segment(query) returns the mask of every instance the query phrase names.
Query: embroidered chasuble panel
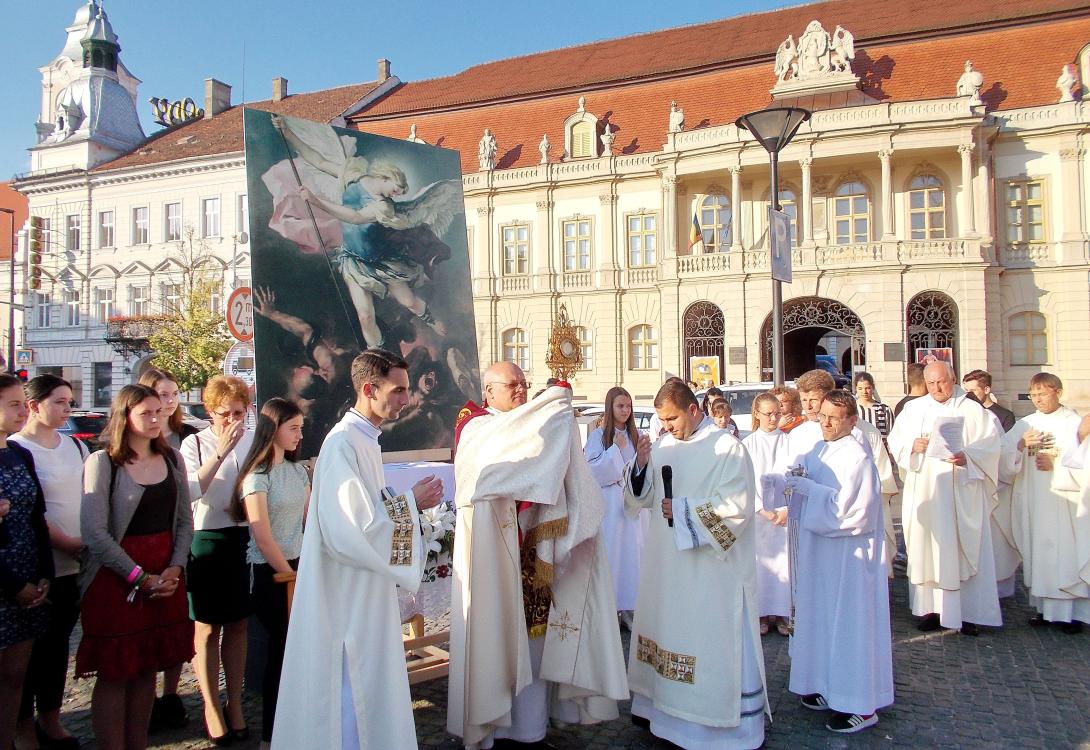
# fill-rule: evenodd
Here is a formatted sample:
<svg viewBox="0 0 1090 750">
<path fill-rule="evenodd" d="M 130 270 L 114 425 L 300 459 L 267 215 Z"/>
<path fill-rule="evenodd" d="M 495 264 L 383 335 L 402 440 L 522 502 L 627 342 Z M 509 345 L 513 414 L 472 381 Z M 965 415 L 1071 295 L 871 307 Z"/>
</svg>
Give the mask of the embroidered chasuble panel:
<svg viewBox="0 0 1090 750">
<path fill-rule="evenodd" d="M 389 564 L 394 565 L 412 565 L 414 535 L 414 523 L 407 499 L 404 495 L 396 496 L 387 488 L 382 491 L 382 498 L 387 513 L 394 525 Z"/>
<path fill-rule="evenodd" d="M 684 683 L 694 684 L 695 672 L 696 657 L 666 650 L 662 648 L 653 640 L 645 636 L 639 635 L 636 656 L 637 661 L 647 664 L 664 678 Z"/>
<path fill-rule="evenodd" d="M 551 590 L 547 585 L 540 588 L 535 588 L 535 573 L 537 566 L 537 556 L 536 549 L 531 546 L 523 546 L 520 551 L 520 559 L 523 605 L 528 635 L 531 639 L 545 636 L 549 623 L 549 616 L 552 599 Z"/>
<path fill-rule="evenodd" d="M 727 551 L 736 542 L 736 537 L 724 520 L 719 517 L 711 503 L 707 503 L 696 507 L 696 513 L 698 518 L 721 549 Z"/>
</svg>

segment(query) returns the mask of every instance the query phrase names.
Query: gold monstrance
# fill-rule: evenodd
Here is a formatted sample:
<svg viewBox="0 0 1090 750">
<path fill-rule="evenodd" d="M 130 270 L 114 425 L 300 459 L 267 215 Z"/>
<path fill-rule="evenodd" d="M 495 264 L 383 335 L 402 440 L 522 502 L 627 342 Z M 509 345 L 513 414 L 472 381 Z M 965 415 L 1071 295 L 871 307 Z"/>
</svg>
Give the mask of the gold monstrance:
<svg viewBox="0 0 1090 750">
<path fill-rule="evenodd" d="M 549 341 L 549 348 L 546 363 L 553 376 L 561 380 L 567 380 L 582 366 L 582 347 L 575 328 L 568 316 L 566 306 L 561 304 L 552 324 Z"/>
</svg>

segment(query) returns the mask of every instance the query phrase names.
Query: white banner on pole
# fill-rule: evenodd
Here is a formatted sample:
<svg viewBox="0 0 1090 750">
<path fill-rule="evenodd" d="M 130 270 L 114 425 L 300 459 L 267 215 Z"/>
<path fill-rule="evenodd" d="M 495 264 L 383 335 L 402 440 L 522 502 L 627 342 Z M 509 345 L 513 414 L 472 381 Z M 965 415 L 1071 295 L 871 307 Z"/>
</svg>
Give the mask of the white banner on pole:
<svg viewBox="0 0 1090 750">
<path fill-rule="evenodd" d="M 769 209 L 769 233 L 771 249 L 771 278 L 787 283 L 792 282 L 792 261 L 790 227 L 790 218 L 786 212 Z"/>
</svg>

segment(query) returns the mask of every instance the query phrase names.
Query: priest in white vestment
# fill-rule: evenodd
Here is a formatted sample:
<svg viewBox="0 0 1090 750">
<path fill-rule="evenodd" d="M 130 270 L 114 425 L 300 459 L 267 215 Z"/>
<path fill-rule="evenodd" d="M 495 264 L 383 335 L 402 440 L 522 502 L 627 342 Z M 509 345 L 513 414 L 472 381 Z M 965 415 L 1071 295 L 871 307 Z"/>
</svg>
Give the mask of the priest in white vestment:
<svg viewBox="0 0 1090 750">
<path fill-rule="evenodd" d="M 808 421 L 791 430 L 784 448 L 780 453 L 779 469 L 785 470 L 798 462 L 798 457 L 805 455 L 823 441 L 821 428 L 817 420 L 821 404 L 826 394 L 835 389 L 835 382 L 827 370 L 815 369 L 802 374 L 796 381 L 804 414 Z M 884 444 L 881 432 L 865 420 L 858 420 L 850 435 L 863 446 L 878 472 L 883 500 L 882 507 L 883 526 L 886 540 L 884 562 L 887 576 L 893 577 L 892 561 L 897 549 L 895 530 L 892 519 L 891 502 L 893 496 L 899 491 L 892 462 Z"/>
<path fill-rule="evenodd" d="M 760 632 L 763 636 L 774 626 L 781 635 L 788 636 L 791 612 L 791 591 L 786 520 L 786 507 L 777 512 L 777 507 L 783 502 L 765 502 L 761 486 L 758 482 L 754 528 L 756 539 L 757 585 L 760 621 Z M 762 393 L 753 400 L 752 419 L 755 429 L 742 440 L 754 467 L 755 478 L 774 472 L 778 455 L 789 437 L 778 428 L 781 411 L 780 401 L 772 393 Z"/>
<path fill-rule="evenodd" d="M 851 432 L 858 415 L 854 398 L 845 390 L 835 390 L 826 395 L 819 412 L 824 441 L 800 459 L 803 476 L 765 475 L 762 482 L 766 492 L 784 493 L 790 497 L 790 515 L 799 525 L 794 637 L 791 642 L 790 691 L 803 696 L 803 706 L 815 710 L 833 710 L 826 727 L 838 733 L 854 733 L 877 723 L 877 710 L 893 703 L 894 694 L 888 588 L 883 551 L 882 500 L 877 470 Z"/>
<path fill-rule="evenodd" d="M 396 586 L 417 590 L 427 557 L 417 513 L 442 501 L 442 483 L 433 477 L 424 478 L 401 496 L 386 489 L 378 440 L 382 421 L 395 419 L 408 402 L 408 365 L 401 357 L 381 349 L 367 349 L 354 359 L 351 372 L 357 403 L 327 435 L 317 460 L 288 633 L 272 745 L 273 750 L 327 749 L 340 750 L 415 750 L 417 743 L 404 654 Z"/>
<path fill-rule="evenodd" d="M 602 524 L 602 535 L 609 561 L 616 598 L 616 608 L 626 626 L 630 627 L 638 590 L 641 552 L 648 522 L 648 512 L 642 512 L 636 517 L 629 517 L 624 511 L 623 487 L 625 474 L 635 457 L 635 446 L 639 436 L 634 419 L 631 396 L 624 388 L 617 386 L 607 391 L 602 426 L 596 429 L 588 436 L 584 452 L 593 475 L 600 486 L 605 506 L 605 514 Z"/>
<path fill-rule="evenodd" d="M 1037 411 L 1019 420 L 1004 439 L 1001 469 L 1011 480 L 1012 523 L 1016 544 L 1023 558 L 1023 577 L 1032 605 L 1038 613 L 1029 622 L 1038 626 L 1050 622 L 1064 623 L 1064 630 L 1073 634 L 1081 630 L 1081 623 L 1090 622 L 1090 515 L 1083 487 L 1084 472 L 1064 464 L 1067 457 L 1077 452 L 1080 416 L 1060 402 L 1063 386 L 1059 378 L 1049 373 L 1038 373 L 1030 379 L 1029 396 Z"/>
<path fill-rule="evenodd" d="M 658 392 L 654 406 L 667 432 L 654 445 L 644 436 L 637 447 L 636 465 L 627 478 L 625 501 L 628 512 L 653 509 L 645 546 L 628 665 L 633 721 L 649 728 L 652 734 L 685 749 L 759 748 L 764 739 L 764 714 L 767 710 L 762 649 L 758 629 L 754 535 L 755 489 L 751 460 L 741 443 L 702 413 L 691 390 L 683 383 L 667 382 Z M 665 493 L 663 471 L 668 465 L 672 471 L 672 497 Z"/>
<path fill-rule="evenodd" d="M 455 466 L 457 517 L 455 536 L 447 716 L 447 729 L 469 747 L 489 748 L 497 740 L 534 746 L 544 741 L 550 719 L 565 723 L 593 723 L 618 717 L 616 701 L 629 697 L 608 561 L 599 530 L 605 512 L 600 490 L 583 456 L 571 404 L 571 387 L 561 382 L 527 403 L 528 385 L 520 368 L 507 362 L 492 365 L 482 377 L 487 409 L 469 403 L 458 417 Z"/>
<path fill-rule="evenodd" d="M 1001 626 L 990 519 L 995 503 L 1001 438 L 994 422 L 983 407 L 958 387 L 950 365 L 937 361 L 926 366 L 924 374 L 928 395 L 906 403 L 889 437 L 889 447 L 905 475 L 902 511 L 912 614 L 923 617 L 917 628 L 925 632 L 942 628 L 960 628 L 964 635 L 978 635 L 978 625 Z"/>
</svg>

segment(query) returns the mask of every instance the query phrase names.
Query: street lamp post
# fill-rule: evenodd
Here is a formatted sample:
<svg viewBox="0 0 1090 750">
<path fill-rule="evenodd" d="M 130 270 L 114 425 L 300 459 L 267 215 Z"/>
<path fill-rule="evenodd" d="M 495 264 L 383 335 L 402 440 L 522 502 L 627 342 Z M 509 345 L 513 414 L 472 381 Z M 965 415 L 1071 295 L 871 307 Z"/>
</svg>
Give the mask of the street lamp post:
<svg viewBox="0 0 1090 750">
<path fill-rule="evenodd" d="M 802 124 L 810 118 L 811 111 L 795 107 L 766 108 L 740 116 L 735 123 L 737 127 L 749 131 L 769 154 L 771 170 L 771 210 L 780 211 L 779 193 L 778 154 L 793 138 Z M 772 325 L 773 383 L 778 387 L 784 383 L 782 281 L 772 278 Z M 772 252 L 770 235 L 769 252 Z"/>
<path fill-rule="evenodd" d="M 11 245 L 9 285 L 9 307 L 7 363 L 9 372 L 15 372 L 15 280 L 16 242 L 15 211 L 12 209 L 0 207 L 0 211 L 9 215 L 11 226 Z"/>
</svg>

